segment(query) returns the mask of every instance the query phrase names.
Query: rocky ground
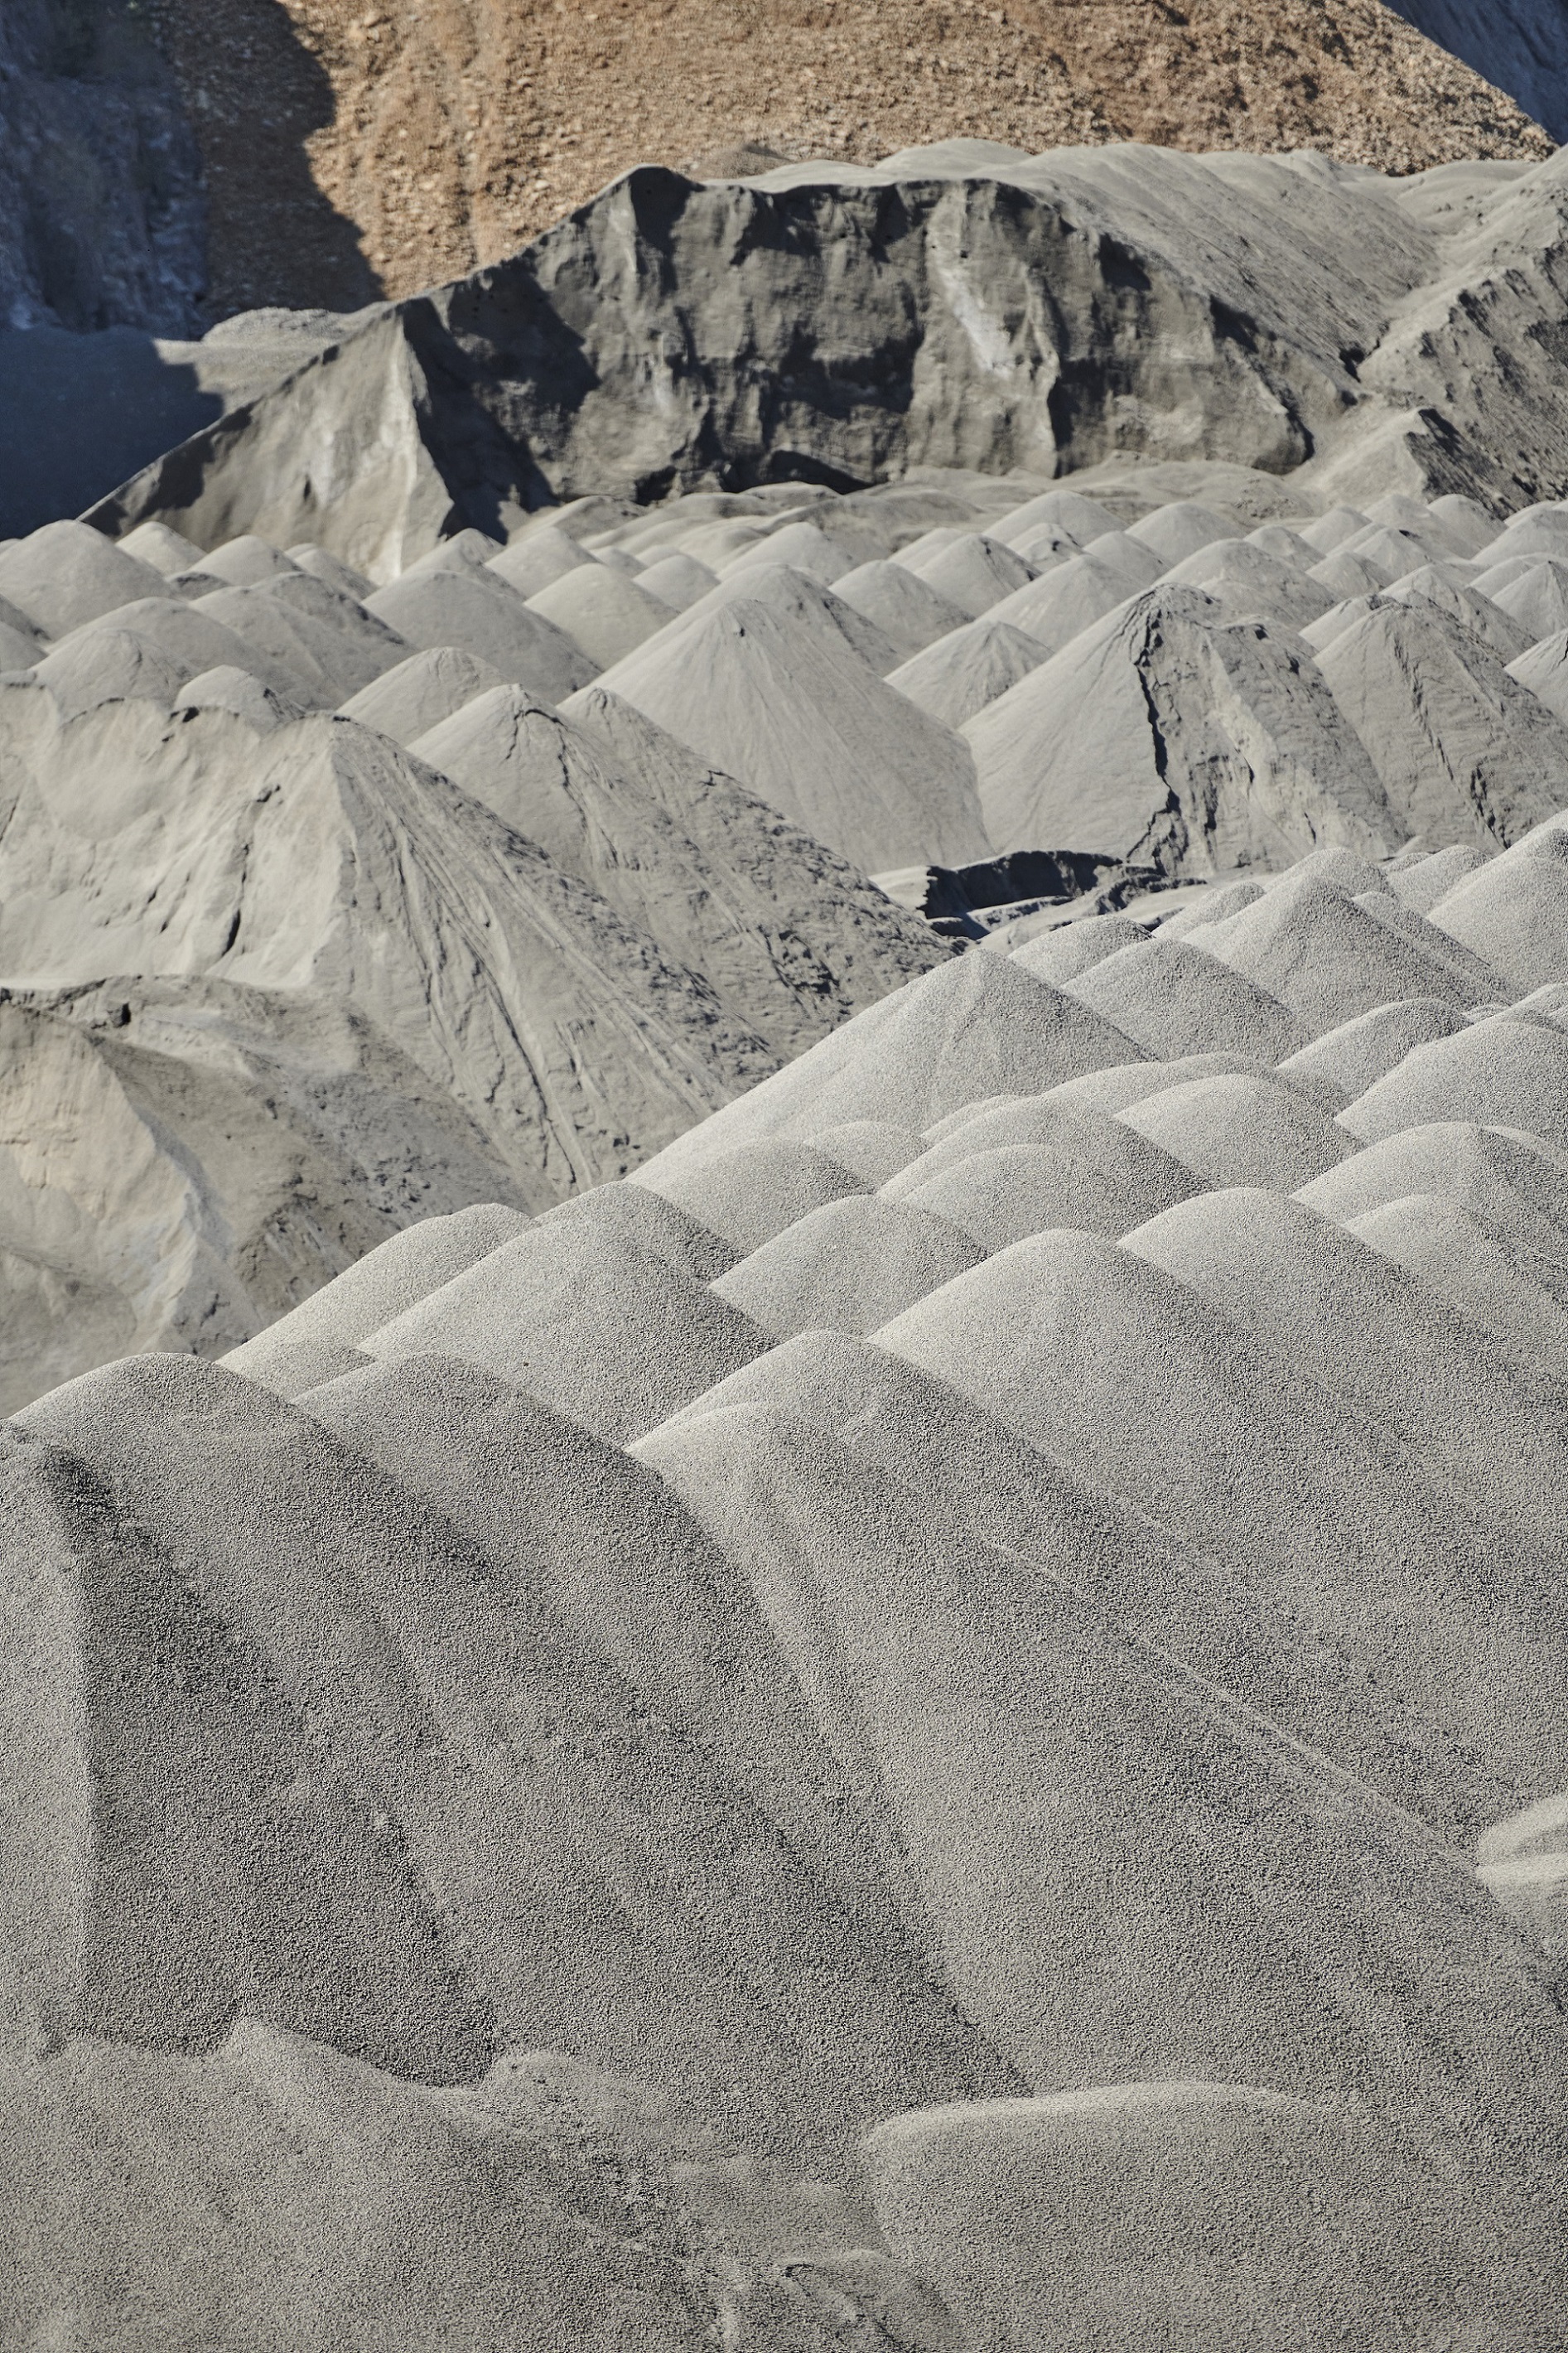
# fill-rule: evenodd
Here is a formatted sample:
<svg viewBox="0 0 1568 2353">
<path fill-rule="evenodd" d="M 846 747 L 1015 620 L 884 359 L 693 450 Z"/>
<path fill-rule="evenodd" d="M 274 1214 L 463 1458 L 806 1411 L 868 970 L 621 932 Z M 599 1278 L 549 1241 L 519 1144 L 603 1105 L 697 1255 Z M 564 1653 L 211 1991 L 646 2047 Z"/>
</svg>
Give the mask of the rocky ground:
<svg viewBox="0 0 1568 2353">
<path fill-rule="evenodd" d="M 637 161 L 725 170 L 737 148 L 861 161 L 951 135 L 987 137 L 1035 153 L 1058 142 L 1130 139 L 1270 152 L 1311 144 L 1335 156 L 1399 173 L 1467 155 L 1542 155 L 1551 142 L 1515 104 L 1375 0 L 1292 0 L 1264 9 L 1254 0 L 1012 0 L 996 8 L 938 0 L 614 0 L 596 7 L 530 0 L 147 0 L 201 146 L 212 207 L 211 303 L 217 314 L 274 301 L 349 306 L 377 290 L 402 294 L 504 255 Z"/>
</svg>

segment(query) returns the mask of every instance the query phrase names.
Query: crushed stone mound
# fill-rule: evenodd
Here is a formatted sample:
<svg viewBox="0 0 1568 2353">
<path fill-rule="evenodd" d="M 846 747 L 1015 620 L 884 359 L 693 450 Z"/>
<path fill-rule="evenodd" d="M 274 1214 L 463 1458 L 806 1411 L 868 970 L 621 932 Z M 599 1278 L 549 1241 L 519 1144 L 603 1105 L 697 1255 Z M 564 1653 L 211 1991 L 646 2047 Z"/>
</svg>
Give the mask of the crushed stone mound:
<svg viewBox="0 0 1568 2353">
<path fill-rule="evenodd" d="M 875 873 L 927 857 L 955 866 L 984 859 L 991 848 L 976 803 L 970 756 L 963 743 L 883 682 L 877 670 L 897 665 L 898 648 L 885 664 L 868 665 L 836 625 L 813 583 L 787 578 L 783 570 L 767 574 L 770 595 L 754 596 L 743 574 L 718 590 L 605 673 L 600 684 L 739 780 L 832 849 Z"/>
<path fill-rule="evenodd" d="M 984 820 L 999 850 L 1050 843 L 1100 852 L 1169 872 L 1215 873 L 1243 864 L 1285 865 L 1327 839 L 1376 858 L 1404 839 L 1365 753 L 1314 666 L 1262 624 L 1227 625 L 1221 609 L 1200 590 L 1160 587 L 1114 608 L 963 726 L 973 752 Z"/>
<path fill-rule="evenodd" d="M 895 1200 L 854 1195 L 801 1216 L 716 1282 L 715 1293 L 781 1341 L 806 1330 L 831 1329 L 864 1336 L 979 1261 L 986 1246 L 918 1195 Z"/>
<path fill-rule="evenodd" d="M 790 470 L 684 490 L 642 477 L 525 513 L 426 311 L 417 386 L 398 317 L 293 347 L 315 449 L 356 450 L 332 385 L 416 397 L 424 435 L 310 546 L 285 498 L 262 526 L 186 451 L 190 513 L 0 548 L 20 673 L 0 679 L 0 1431 L 7 1704 L 0 1967 L 13 1995 L 1 2092 L 23 2171 L 17 2300 L 28 2342 L 134 2329 L 163 2343 L 525 2347 L 835 2348 L 1438 2341 L 1467 2328 L 1512 2353 L 1556 2347 L 1568 2235 L 1568 2086 L 1561 2006 L 1568 1739 L 1568 1003 L 1550 700 L 1505 670 L 1510 592 L 1568 549 L 1568 512 L 1544 501 L 1504 530 L 1450 440 L 1439 497 L 1387 438 L 1279 464 L 1289 417 L 1339 417 L 1390 362 L 1362 313 L 1422 304 L 1435 348 L 1477 317 L 1478 227 L 1544 312 L 1543 174 L 1469 164 L 1398 194 L 1324 164 L 1129 153 L 1006 164 L 1015 227 L 1054 174 L 1107 256 L 1129 206 L 1173 269 L 1205 194 L 1248 302 L 1290 248 L 1300 300 L 1270 330 L 1271 408 L 1237 324 L 1226 360 L 1236 461 L 1183 454 L 1028 469 L 816 464 L 801 394 Z M 837 251 L 898 193 L 883 300 L 942 205 L 950 270 L 1002 166 L 967 152 L 839 185 Z M 712 184 L 752 222 L 727 300 L 745 303 L 774 191 Z M 489 503 L 470 511 L 434 480 L 456 413 Z M 1492 369 L 1507 438 L 1545 381 L 1524 361 Z M 1339 270 L 1333 224 L 1373 208 L 1364 270 Z M 626 267 L 661 188 L 619 191 Z M 572 656 L 552 693 L 527 669 L 551 629 Z M 1077 628 L 1052 654 L 1006 608 Z M 463 331 L 494 328 L 501 270 Z"/>
</svg>

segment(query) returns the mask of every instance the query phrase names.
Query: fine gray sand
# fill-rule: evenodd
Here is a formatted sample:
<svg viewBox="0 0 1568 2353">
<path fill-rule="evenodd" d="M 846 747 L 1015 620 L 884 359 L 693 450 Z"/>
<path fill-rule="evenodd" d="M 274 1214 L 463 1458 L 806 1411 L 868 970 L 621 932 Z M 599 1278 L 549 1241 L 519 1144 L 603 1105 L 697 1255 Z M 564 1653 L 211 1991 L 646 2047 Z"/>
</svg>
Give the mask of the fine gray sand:
<svg viewBox="0 0 1568 2353">
<path fill-rule="evenodd" d="M 789 163 L 747 184 L 639 172 L 515 262 L 289 343 L 292 371 L 95 512 L 0 546 L 0 1599 L 3 1614 L 0 2346 L 167 2353 L 1563 2353 L 1568 2272 L 1568 505 L 1557 331 L 1563 166 L 1458 165 L 1396 183 L 1317 158 L 1066 150 L 1037 162 L 963 141 L 873 169 Z"/>
</svg>

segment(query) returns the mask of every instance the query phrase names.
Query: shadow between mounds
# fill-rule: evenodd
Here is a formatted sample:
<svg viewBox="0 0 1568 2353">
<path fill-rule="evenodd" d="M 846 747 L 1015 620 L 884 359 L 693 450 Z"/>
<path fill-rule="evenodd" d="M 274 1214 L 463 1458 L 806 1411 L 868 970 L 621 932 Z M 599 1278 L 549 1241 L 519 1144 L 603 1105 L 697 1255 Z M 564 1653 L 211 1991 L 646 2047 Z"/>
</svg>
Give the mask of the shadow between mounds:
<svg viewBox="0 0 1568 2353">
<path fill-rule="evenodd" d="M 53 520 L 79 513 L 168 448 L 217 418 L 224 404 L 215 393 L 202 390 L 193 365 L 165 360 L 153 336 L 138 329 L 118 327 L 85 333 L 40 326 L 0 332 L 0 539 L 21 536 Z"/>
</svg>

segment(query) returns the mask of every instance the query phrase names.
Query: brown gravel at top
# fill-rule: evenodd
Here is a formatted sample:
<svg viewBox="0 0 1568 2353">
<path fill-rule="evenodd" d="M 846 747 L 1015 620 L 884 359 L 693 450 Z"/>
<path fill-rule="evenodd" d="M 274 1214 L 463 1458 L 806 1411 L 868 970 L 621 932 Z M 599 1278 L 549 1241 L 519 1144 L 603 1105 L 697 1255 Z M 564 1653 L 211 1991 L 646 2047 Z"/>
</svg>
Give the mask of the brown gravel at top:
<svg viewBox="0 0 1568 2353">
<path fill-rule="evenodd" d="M 641 160 L 733 170 L 747 150 L 870 162 L 900 147 L 952 136 L 984 136 L 1034 152 L 1057 144 L 1131 139 L 1197 150 L 1309 147 L 1400 174 L 1465 156 L 1542 156 L 1553 142 L 1509 100 L 1374 0 L 1013 0 L 1005 7 L 935 0 L 149 0 L 202 140 L 212 201 L 212 292 L 215 315 L 268 301 L 341 306 L 440 281 L 513 249 L 621 171 Z"/>
</svg>

